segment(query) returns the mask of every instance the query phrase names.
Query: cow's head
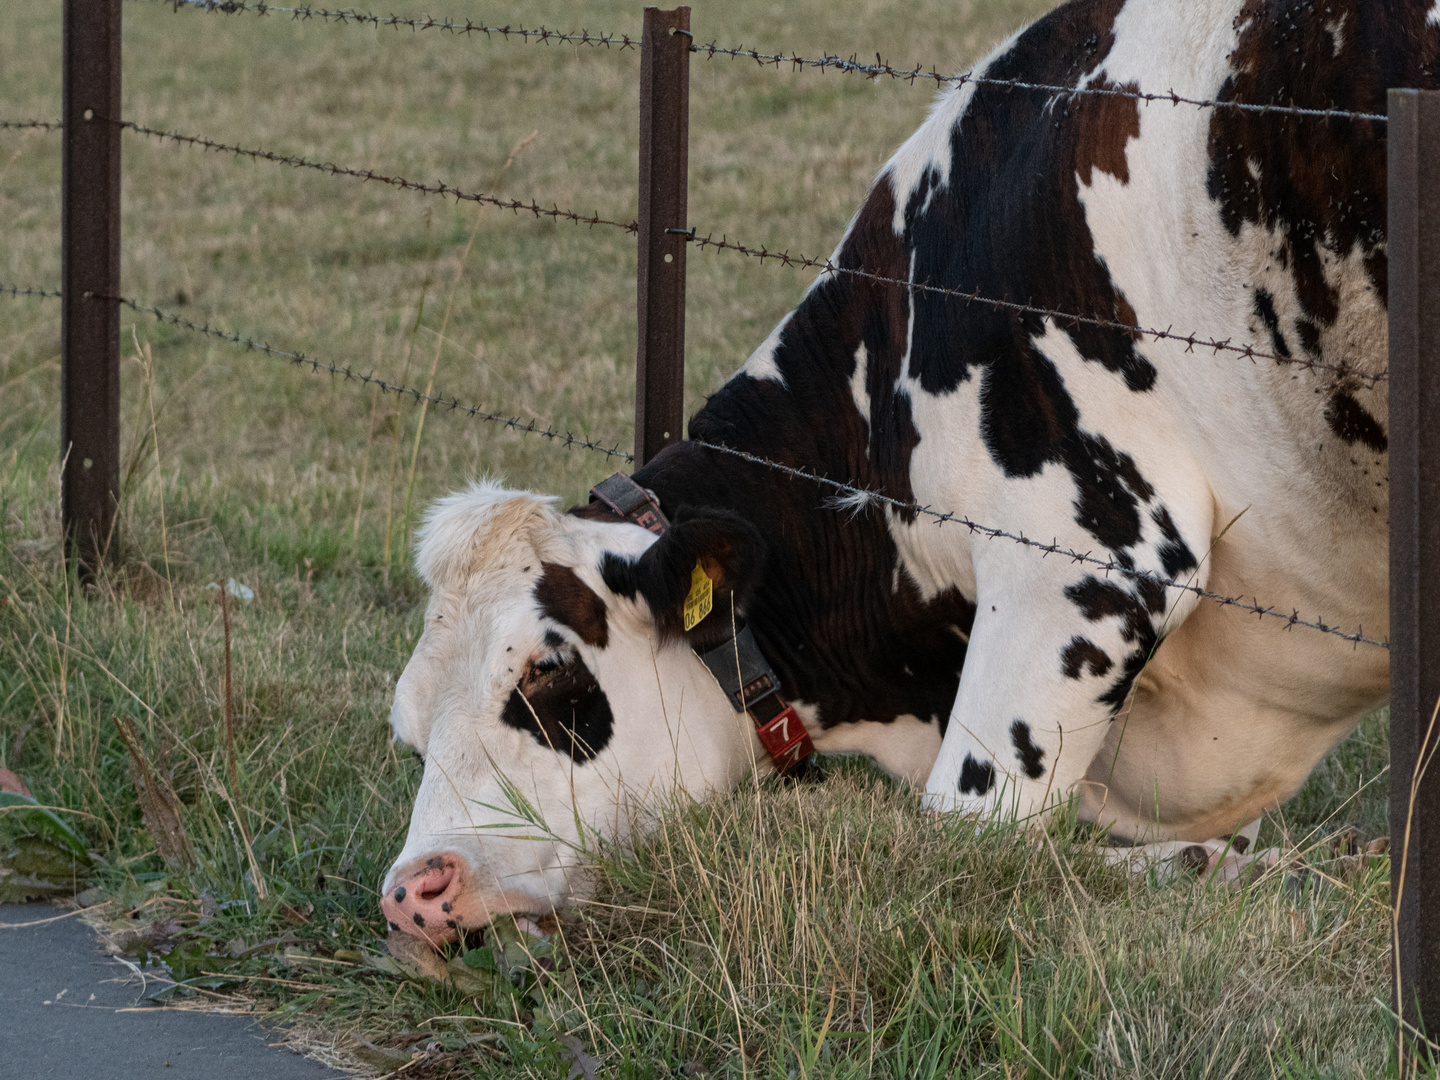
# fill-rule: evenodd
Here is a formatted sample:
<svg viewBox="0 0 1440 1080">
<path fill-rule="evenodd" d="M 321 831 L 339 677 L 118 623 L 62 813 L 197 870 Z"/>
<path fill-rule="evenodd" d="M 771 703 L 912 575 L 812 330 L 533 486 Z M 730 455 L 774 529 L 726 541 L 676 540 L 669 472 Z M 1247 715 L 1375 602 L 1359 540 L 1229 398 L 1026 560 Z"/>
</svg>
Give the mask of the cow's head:
<svg viewBox="0 0 1440 1080">
<path fill-rule="evenodd" d="M 431 591 L 423 633 L 397 685 L 391 720 L 394 734 L 425 761 L 406 844 L 383 884 L 382 906 L 392 926 L 436 942 L 487 924 L 497 915 L 544 916 L 582 891 L 586 836 L 623 837 L 641 811 L 682 790 L 696 796 L 731 786 L 763 754 L 746 717 L 737 714 L 693 651 L 725 641 L 758 572 L 762 544 L 753 527 L 725 512 L 675 513 L 672 528 L 660 539 L 638 526 L 559 513 L 550 498 L 480 482 L 434 506 L 420 534 L 416 566 Z M 714 611 L 687 633 L 682 629 L 682 610 L 697 560 L 714 582 Z"/>
</svg>

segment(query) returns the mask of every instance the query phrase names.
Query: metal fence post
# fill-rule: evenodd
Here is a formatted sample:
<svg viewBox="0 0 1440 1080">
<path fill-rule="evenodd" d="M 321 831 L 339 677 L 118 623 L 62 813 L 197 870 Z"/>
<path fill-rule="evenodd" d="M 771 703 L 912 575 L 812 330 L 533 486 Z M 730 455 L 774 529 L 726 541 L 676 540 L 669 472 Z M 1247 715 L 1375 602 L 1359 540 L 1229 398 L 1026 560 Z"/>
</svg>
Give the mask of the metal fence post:
<svg viewBox="0 0 1440 1080">
<path fill-rule="evenodd" d="M 683 420 L 686 238 L 668 230 L 684 230 L 687 221 L 689 48 L 689 7 L 667 11 L 645 7 L 641 49 L 638 251 L 637 286 L 638 338 L 636 388 L 635 464 L 637 468 L 682 435 Z"/>
<path fill-rule="evenodd" d="M 1391 663 L 1391 805 L 1394 1005 L 1403 1022 L 1398 1044 L 1402 1075 L 1414 1075 L 1421 1031 L 1440 1032 L 1440 768 L 1430 768 L 1440 737 L 1436 716 L 1440 703 L 1440 91 L 1391 90 L 1388 105 L 1388 232 Z"/>
<path fill-rule="evenodd" d="M 116 515 L 119 493 L 119 311 L 115 300 L 120 288 L 120 129 L 115 122 L 121 114 L 121 0 L 63 0 L 62 314 L 61 447 L 62 457 L 61 510 L 68 557 L 78 557 L 81 575 L 90 578 L 103 560 L 115 560 L 118 550 Z"/>
</svg>

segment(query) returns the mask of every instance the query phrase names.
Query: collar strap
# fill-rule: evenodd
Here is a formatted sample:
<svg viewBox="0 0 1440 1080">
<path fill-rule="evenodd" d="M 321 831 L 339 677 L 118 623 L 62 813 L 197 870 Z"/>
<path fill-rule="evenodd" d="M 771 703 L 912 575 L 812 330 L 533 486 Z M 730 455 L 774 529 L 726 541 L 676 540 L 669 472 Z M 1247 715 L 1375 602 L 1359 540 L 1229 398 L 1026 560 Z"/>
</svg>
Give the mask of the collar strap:
<svg viewBox="0 0 1440 1080">
<path fill-rule="evenodd" d="M 794 708 L 779 696 L 780 681 L 759 650 L 750 628 L 746 626 L 716 647 L 698 656 L 716 679 L 737 712 L 747 712 L 756 725 L 757 734 L 779 771 L 783 773 L 800 765 L 815 751 L 812 740 Z"/>
<path fill-rule="evenodd" d="M 756 727 L 757 734 L 779 773 L 785 773 L 802 765 L 814 751 L 813 742 L 794 708 L 779 695 L 780 681 L 759 650 L 748 625 L 711 650 L 696 654 L 716 679 L 736 711 L 748 713 Z M 670 527 L 655 494 L 624 474 L 615 474 L 591 488 L 592 501 L 599 501 L 624 521 L 638 524 L 657 535 L 663 535 Z"/>
<path fill-rule="evenodd" d="M 660 509 L 658 498 L 652 492 L 636 483 L 631 477 L 617 472 L 590 489 L 592 501 L 599 501 L 625 521 L 638 525 L 657 535 L 663 535 L 669 527 L 668 520 Z"/>
</svg>

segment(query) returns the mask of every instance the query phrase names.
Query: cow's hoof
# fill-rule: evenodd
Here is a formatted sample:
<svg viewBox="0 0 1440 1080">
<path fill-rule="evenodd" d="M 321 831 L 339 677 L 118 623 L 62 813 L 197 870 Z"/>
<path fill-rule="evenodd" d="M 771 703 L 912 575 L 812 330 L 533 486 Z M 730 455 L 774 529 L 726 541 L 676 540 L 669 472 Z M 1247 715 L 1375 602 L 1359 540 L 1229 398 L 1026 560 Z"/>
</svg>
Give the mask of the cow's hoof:
<svg viewBox="0 0 1440 1080">
<path fill-rule="evenodd" d="M 1199 844 L 1194 844 L 1180 850 L 1174 857 L 1177 868 L 1181 870 L 1196 874 L 1202 873 L 1208 869 L 1210 861 L 1210 852 L 1203 846 Z"/>
</svg>

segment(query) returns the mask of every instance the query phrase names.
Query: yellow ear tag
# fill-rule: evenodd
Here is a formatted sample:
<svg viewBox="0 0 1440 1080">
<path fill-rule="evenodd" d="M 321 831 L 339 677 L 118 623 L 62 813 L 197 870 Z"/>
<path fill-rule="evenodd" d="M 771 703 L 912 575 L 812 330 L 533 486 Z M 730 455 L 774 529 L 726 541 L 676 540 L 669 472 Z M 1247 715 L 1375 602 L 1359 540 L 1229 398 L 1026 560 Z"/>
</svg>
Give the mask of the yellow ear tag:
<svg viewBox="0 0 1440 1080">
<path fill-rule="evenodd" d="M 686 632 L 692 629 L 711 612 L 713 605 L 713 583 L 698 560 L 692 572 L 691 588 L 684 602 L 683 611 L 683 625 Z"/>
</svg>

